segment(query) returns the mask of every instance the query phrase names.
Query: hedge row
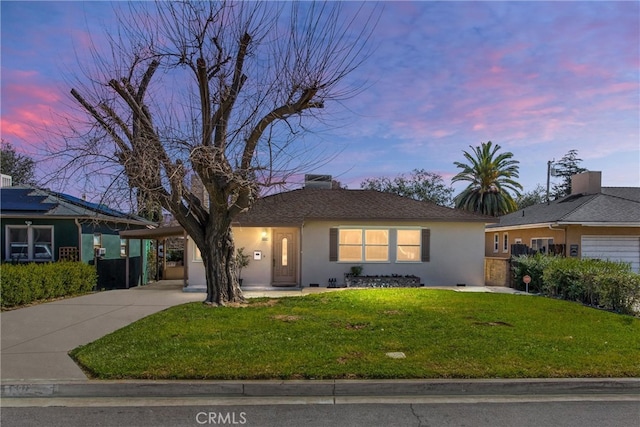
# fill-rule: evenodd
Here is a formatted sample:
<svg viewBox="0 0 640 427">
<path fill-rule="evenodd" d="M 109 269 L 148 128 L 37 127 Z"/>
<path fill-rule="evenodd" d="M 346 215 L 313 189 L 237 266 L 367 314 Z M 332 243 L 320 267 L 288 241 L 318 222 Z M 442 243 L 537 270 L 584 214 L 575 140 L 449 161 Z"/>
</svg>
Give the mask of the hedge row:
<svg viewBox="0 0 640 427">
<path fill-rule="evenodd" d="M 92 291 L 97 283 L 97 274 L 94 266 L 77 262 L 59 262 L 55 263 L 0 264 L 0 279 L 1 284 L 0 303 L 1 308 L 8 308 L 31 303 L 36 301 L 67 296 L 78 295 Z"/>
<path fill-rule="evenodd" d="M 524 255 L 513 258 L 512 267 L 514 284 L 517 289 L 524 289 L 523 278 L 527 274 L 532 278 L 528 290 L 547 296 L 565 299 L 626 314 L 640 314 L 640 275 L 633 272 L 628 264 L 592 259 L 583 259 L 548 256 L 538 254 L 533 256 Z"/>
</svg>

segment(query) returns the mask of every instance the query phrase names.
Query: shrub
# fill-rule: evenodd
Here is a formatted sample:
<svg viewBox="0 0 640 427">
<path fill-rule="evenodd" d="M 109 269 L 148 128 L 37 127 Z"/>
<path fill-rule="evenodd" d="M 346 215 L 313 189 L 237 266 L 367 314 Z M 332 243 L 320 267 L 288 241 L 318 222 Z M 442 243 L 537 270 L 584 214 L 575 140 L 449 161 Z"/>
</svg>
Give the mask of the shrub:
<svg viewBox="0 0 640 427">
<path fill-rule="evenodd" d="M 517 289 L 523 289 L 522 278 L 528 274 L 532 279 L 529 290 L 533 292 L 539 292 L 543 295 L 574 301 L 626 314 L 640 314 L 640 275 L 633 272 L 628 264 L 592 259 L 582 259 L 539 255 L 515 257 L 512 261 L 513 277 Z"/>
<path fill-rule="evenodd" d="M 23 305 L 42 300 L 61 297 L 77 295 L 92 291 L 97 283 L 97 274 L 94 266 L 76 262 L 61 262 L 41 264 L 36 263 L 26 264 L 2 264 L 0 268 L 1 282 L 0 305 L 3 309 Z"/>
<path fill-rule="evenodd" d="M 541 293 L 548 296 L 557 297 L 568 300 L 584 302 L 586 293 L 585 288 L 585 284 L 582 275 L 581 260 L 574 258 L 553 258 L 545 267 L 543 273 L 543 283 Z"/>
<path fill-rule="evenodd" d="M 640 275 L 627 271 L 611 271 L 595 276 L 594 281 L 599 291 L 599 305 L 604 308 L 610 310 L 625 314 L 631 314 L 640 313 Z"/>
<path fill-rule="evenodd" d="M 543 274 L 544 268 L 551 262 L 552 257 L 539 254 L 533 255 L 524 255 L 512 258 L 512 266 L 514 287 L 519 290 L 525 290 L 526 287 L 523 281 L 524 276 L 529 275 L 531 278 L 531 282 L 529 285 L 529 291 L 535 293 L 540 292 L 543 285 Z"/>
</svg>

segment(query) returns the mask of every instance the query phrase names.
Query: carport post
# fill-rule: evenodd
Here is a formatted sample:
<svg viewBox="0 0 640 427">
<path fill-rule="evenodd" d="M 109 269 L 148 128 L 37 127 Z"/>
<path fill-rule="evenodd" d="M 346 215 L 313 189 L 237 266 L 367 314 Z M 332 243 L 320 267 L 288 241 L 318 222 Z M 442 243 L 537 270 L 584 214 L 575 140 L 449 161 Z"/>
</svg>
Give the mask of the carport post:
<svg viewBox="0 0 640 427">
<path fill-rule="evenodd" d="M 125 288 L 129 290 L 130 284 L 129 280 L 129 276 L 130 250 L 130 239 L 126 238 L 127 245 L 126 247 L 125 268 Z"/>
</svg>

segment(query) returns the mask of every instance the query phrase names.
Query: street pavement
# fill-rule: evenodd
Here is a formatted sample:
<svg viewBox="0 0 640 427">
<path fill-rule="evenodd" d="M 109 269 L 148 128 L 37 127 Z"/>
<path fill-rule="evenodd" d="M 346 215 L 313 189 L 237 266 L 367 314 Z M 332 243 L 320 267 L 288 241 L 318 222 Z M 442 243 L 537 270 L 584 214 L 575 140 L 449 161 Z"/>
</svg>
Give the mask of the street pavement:
<svg viewBox="0 0 640 427">
<path fill-rule="evenodd" d="M 142 318 L 175 305 L 204 300 L 204 294 L 182 292 L 181 281 L 168 281 L 125 290 L 112 290 L 31 306 L 1 313 L 0 374 L 2 406 L 15 405 L 15 398 L 26 399 L 34 398 L 65 399 L 92 396 L 98 398 L 126 398 L 201 397 L 278 399 L 287 396 L 323 398 L 333 400 L 353 396 L 375 397 L 386 396 L 473 395 L 502 394 L 516 395 L 613 393 L 640 395 L 640 379 L 570 379 L 476 380 L 392 380 L 270 381 L 101 381 L 89 379 L 68 355 L 69 351 L 80 345 L 86 344 Z M 244 290 L 247 298 L 267 296 L 275 297 L 302 295 L 319 292 L 338 291 L 342 289 L 312 288 L 275 290 L 264 287 Z M 451 287 L 452 290 L 468 292 L 516 292 L 509 288 Z"/>
</svg>

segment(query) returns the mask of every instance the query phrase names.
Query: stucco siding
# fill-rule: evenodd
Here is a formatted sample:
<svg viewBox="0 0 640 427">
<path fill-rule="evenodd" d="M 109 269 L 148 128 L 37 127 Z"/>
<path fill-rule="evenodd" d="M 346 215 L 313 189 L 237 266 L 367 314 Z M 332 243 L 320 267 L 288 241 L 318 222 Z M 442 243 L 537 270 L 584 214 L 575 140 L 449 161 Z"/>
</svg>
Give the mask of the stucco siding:
<svg viewBox="0 0 640 427">
<path fill-rule="evenodd" d="M 272 258 L 272 230 L 269 228 L 245 227 L 234 227 L 233 230 L 236 249 L 243 248 L 244 254 L 250 257 L 249 265 L 242 269 L 241 276 L 243 280 L 243 285 L 271 285 Z M 254 252 L 261 252 L 261 260 L 254 259 Z M 262 232 L 266 232 L 265 240 L 263 240 Z"/>
<path fill-rule="evenodd" d="M 335 278 L 340 286 L 344 281 L 344 274 L 349 272 L 352 265 L 363 265 L 363 275 L 418 275 L 426 286 L 453 286 L 460 284 L 484 286 L 484 223 L 478 223 L 414 222 L 393 225 L 377 222 L 355 222 L 309 221 L 300 229 L 299 242 L 298 272 L 299 284 L 305 288 L 314 283 L 326 288 L 330 279 Z M 389 237 L 389 262 L 362 262 L 358 263 L 329 261 L 329 228 L 346 226 L 357 227 L 382 227 L 391 230 Z M 233 231 L 236 248 L 244 247 L 244 253 L 251 257 L 249 265 L 242 270 L 243 286 L 270 285 L 272 280 L 272 264 L 273 260 L 272 243 L 274 229 L 261 227 L 234 227 Z M 395 231 L 399 228 L 427 228 L 431 230 L 429 262 L 395 262 L 396 235 Z M 205 286 L 206 282 L 202 262 L 194 257 L 195 251 L 190 239 L 189 286 Z M 261 260 L 256 260 L 253 256 L 256 251 L 261 252 Z M 262 234 L 266 231 L 267 241 L 263 240 Z"/>
<path fill-rule="evenodd" d="M 484 235 L 484 223 L 403 223 L 399 225 L 392 225 L 376 222 L 307 222 L 302 231 L 302 285 L 307 286 L 312 283 L 317 283 L 321 286 L 326 286 L 330 278 L 336 278 L 341 284 L 345 275 L 353 265 L 363 265 L 363 275 L 387 275 L 394 274 L 419 276 L 426 286 L 449 286 L 461 283 L 480 286 L 484 284 L 484 259 L 483 255 Z M 431 257 L 429 262 L 395 262 L 395 232 L 391 232 L 389 238 L 389 262 L 362 263 L 329 262 L 329 228 L 342 226 L 365 227 L 384 227 L 393 230 L 405 227 L 419 227 L 431 229 L 430 253 Z"/>
<path fill-rule="evenodd" d="M 490 257 L 510 258 L 511 254 L 510 247 L 518 241 L 530 247 L 531 247 L 531 239 L 538 238 L 553 239 L 555 244 L 565 244 L 565 230 L 559 227 L 549 228 L 549 226 L 535 228 L 527 228 L 503 230 L 496 231 L 488 228 L 485 234 L 485 256 Z M 504 235 L 507 235 L 508 242 L 506 253 L 503 249 Z M 494 240 L 496 233 L 498 236 L 498 250 L 494 252 Z"/>
<path fill-rule="evenodd" d="M 503 252 L 502 247 L 503 235 L 508 234 L 509 246 L 515 243 L 516 239 L 520 239 L 522 243 L 531 246 L 531 239 L 536 238 L 553 238 L 555 244 L 566 244 L 566 255 L 569 256 L 571 245 L 577 245 L 578 249 L 578 257 L 582 257 L 581 250 L 581 241 L 583 235 L 621 236 L 640 236 L 640 228 L 636 227 L 610 227 L 571 225 L 559 226 L 551 227 L 547 226 L 532 228 L 520 228 L 496 230 L 489 228 L 485 229 L 485 256 L 490 257 L 500 257 L 507 258 L 511 256 L 510 252 Z M 498 252 L 494 252 L 494 236 L 496 233 L 499 237 L 499 245 Z"/>
</svg>

